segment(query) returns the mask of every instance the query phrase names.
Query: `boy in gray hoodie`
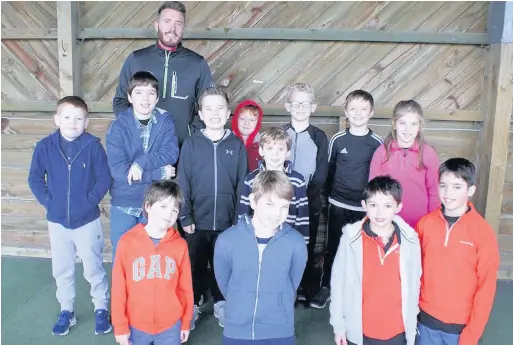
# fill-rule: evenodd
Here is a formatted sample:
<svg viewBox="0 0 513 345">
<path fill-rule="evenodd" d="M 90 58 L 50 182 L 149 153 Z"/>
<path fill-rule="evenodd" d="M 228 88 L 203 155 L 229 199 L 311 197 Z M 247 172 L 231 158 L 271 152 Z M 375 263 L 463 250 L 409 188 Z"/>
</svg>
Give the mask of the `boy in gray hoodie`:
<svg viewBox="0 0 513 345">
<path fill-rule="evenodd" d="M 268 344 L 272 338 L 272 344 L 287 345 L 295 345 L 294 326 L 294 309 L 295 295 L 305 269 L 307 258 L 307 249 L 303 236 L 285 223 L 293 193 L 293 188 L 288 178 L 283 172 L 267 170 L 259 173 L 254 180 L 252 191 L 249 197 L 254 214 L 252 218 L 245 215 L 241 217 L 236 225 L 228 229 L 217 238 L 214 254 L 214 269 L 216 280 L 225 299 L 225 324 L 223 336 L 223 345 L 247 344 L 258 345 Z"/>
<path fill-rule="evenodd" d="M 332 269 L 331 288 L 330 322 L 334 329 L 336 345 L 414 345 L 415 341 L 421 276 L 421 253 L 419 240 L 415 231 L 398 215 L 402 207 L 401 201 L 402 189 L 399 183 L 388 176 L 377 176 L 368 183 L 364 190 L 362 204 L 367 216 L 362 220 L 344 227 L 343 232 Z"/>
</svg>

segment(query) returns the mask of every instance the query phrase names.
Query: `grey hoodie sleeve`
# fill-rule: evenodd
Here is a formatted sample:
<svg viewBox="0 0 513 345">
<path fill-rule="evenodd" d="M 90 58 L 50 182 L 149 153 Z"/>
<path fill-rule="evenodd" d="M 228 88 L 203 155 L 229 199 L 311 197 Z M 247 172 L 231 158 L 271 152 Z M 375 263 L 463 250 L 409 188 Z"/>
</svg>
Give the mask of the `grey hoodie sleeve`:
<svg viewBox="0 0 513 345">
<path fill-rule="evenodd" d="M 230 248 L 222 233 L 218 238 L 215 245 L 214 252 L 214 272 L 216 281 L 221 292 L 226 299 L 226 295 L 228 288 L 228 283 L 230 279 L 232 270 L 232 266 Z"/>
<path fill-rule="evenodd" d="M 115 95 L 113 99 L 113 111 L 117 119 L 119 113 L 124 110 L 131 106 L 128 100 L 128 95 L 127 91 L 129 82 L 132 75 L 131 68 L 131 62 L 133 59 L 133 52 L 127 58 L 124 63 L 120 73 L 119 80 Z"/>
<path fill-rule="evenodd" d="M 412 256 L 408 259 L 411 260 L 410 267 L 413 267 L 413 276 L 410 278 L 413 279 L 413 284 L 414 290 L 412 293 L 413 297 L 412 300 L 417 302 L 411 305 L 412 309 L 410 312 L 412 317 L 410 317 L 407 325 L 408 329 L 406 331 L 407 345 L 415 345 L 417 322 L 417 316 L 420 310 L 418 304 L 420 293 L 422 271 L 421 254 L 421 248 L 419 239 L 416 236 L 416 240 L 413 245 Z"/>
<path fill-rule="evenodd" d="M 346 336 L 346 325 L 343 306 L 343 300 L 345 292 L 344 289 L 344 282 L 346 278 L 346 270 L 345 259 L 346 251 L 344 247 L 346 240 L 342 235 L 332 268 L 331 285 L 331 292 L 330 297 L 331 301 L 330 306 L 330 323 L 334 329 L 334 333 L 339 336 Z"/>
<path fill-rule="evenodd" d="M 306 244 L 301 237 L 301 242 L 294 251 L 292 258 L 291 266 L 290 271 L 290 275 L 291 281 L 295 292 L 298 288 L 300 283 L 306 266 L 307 258 L 308 257 Z"/>
</svg>

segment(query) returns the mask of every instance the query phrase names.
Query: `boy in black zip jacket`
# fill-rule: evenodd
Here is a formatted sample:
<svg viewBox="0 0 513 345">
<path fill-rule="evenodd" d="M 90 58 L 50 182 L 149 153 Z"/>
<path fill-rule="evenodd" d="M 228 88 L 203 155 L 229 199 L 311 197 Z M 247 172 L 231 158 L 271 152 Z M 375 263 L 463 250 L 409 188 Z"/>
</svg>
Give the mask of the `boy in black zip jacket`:
<svg viewBox="0 0 513 345">
<path fill-rule="evenodd" d="M 285 106 L 286 110 L 291 114 L 291 122 L 284 127 L 292 142 L 290 158 L 292 164 L 292 169 L 302 174 L 307 184 L 307 194 L 309 210 L 309 225 L 308 262 L 298 296 L 298 300 L 308 300 L 317 294 L 318 284 L 313 278 L 313 261 L 322 204 L 321 197 L 324 184 L 328 174 L 328 141 L 326 133 L 310 123 L 310 117 L 315 111 L 317 107 L 314 96 L 314 90 L 310 85 L 303 83 L 295 83 L 288 88 L 287 99 Z"/>
<path fill-rule="evenodd" d="M 178 182 L 184 195 L 184 205 L 181 210 L 179 218 L 188 243 L 191 262 L 194 297 L 194 313 L 191 327 L 192 331 L 199 314 L 199 301 L 209 282 L 214 303 L 214 315 L 218 318 L 220 327 L 224 325 L 224 299 L 214 279 L 210 280 L 207 270 L 209 261 L 212 267 L 215 242 L 220 233 L 237 222 L 236 207 L 244 179 L 247 173 L 247 155 L 243 142 L 230 131 L 224 128 L 230 114 L 229 101 L 225 92 L 217 88 L 206 88 L 199 98 L 200 109 L 199 114 L 205 124 L 206 128 L 195 133 L 184 141 L 178 166 Z"/>
</svg>

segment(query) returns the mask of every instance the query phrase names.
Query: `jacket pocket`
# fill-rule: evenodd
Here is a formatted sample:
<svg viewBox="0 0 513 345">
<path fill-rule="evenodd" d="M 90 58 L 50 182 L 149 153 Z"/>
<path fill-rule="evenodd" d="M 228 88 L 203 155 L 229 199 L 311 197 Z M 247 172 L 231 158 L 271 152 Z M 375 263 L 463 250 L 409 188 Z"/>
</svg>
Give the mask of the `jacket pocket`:
<svg viewBox="0 0 513 345">
<path fill-rule="evenodd" d="M 252 323 L 254 312 L 254 304 L 256 299 L 254 293 L 235 292 L 231 292 L 226 299 L 225 312 L 226 324 L 237 326 L 242 326 L 247 325 Z"/>
<path fill-rule="evenodd" d="M 259 304 L 257 307 L 257 312 L 258 316 L 257 320 L 259 324 L 268 325 L 281 325 L 289 323 L 293 318 L 293 311 L 287 310 L 287 308 L 289 301 L 285 298 L 283 293 L 270 292 L 268 293 L 259 293 Z"/>
<path fill-rule="evenodd" d="M 233 220 L 235 213 L 235 204 L 233 195 L 229 194 L 218 194 L 217 199 L 215 204 L 216 208 L 216 213 L 215 217 L 216 221 L 216 226 L 218 225 L 222 226 L 227 224 L 229 225 L 233 224 Z"/>
</svg>

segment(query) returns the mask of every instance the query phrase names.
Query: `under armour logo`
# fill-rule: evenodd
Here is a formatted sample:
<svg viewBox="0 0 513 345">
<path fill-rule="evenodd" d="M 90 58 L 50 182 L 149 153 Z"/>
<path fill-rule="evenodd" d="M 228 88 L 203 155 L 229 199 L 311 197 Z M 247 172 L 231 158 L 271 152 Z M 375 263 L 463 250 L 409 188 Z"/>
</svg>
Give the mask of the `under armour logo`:
<svg viewBox="0 0 513 345">
<path fill-rule="evenodd" d="M 347 154 L 348 152 L 346 148 L 343 148 L 340 152 L 340 153 Z"/>
<path fill-rule="evenodd" d="M 226 154 L 229 155 L 227 154 L 232 155 L 233 155 L 233 150 L 226 150 Z"/>
</svg>

